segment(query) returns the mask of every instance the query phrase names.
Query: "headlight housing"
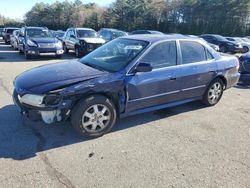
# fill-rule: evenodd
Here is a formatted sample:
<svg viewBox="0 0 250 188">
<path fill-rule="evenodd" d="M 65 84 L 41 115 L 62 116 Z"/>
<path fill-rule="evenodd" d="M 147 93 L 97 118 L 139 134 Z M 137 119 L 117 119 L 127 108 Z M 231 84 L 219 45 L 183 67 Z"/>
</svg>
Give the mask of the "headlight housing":
<svg viewBox="0 0 250 188">
<path fill-rule="evenodd" d="M 62 48 L 62 42 L 58 40 L 55 45 L 57 48 Z"/>
<path fill-rule="evenodd" d="M 37 47 L 37 44 L 32 41 L 29 39 L 27 41 L 28 46 L 33 47 Z"/>
<path fill-rule="evenodd" d="M 50 95 L 46 95 L 44 98 L 44 102 L 45 106 L 51 106 L 56 105 L 60 103 L 62 99 L 62 97 L 55 94 L 54 95 L 52 94 Z"/>
<path fill-rule="evenodd" d="M 44 106 L 43 104 L 44 96 L 42 95 L 35 95 L 31 94 L 27 94 L 21 97 L 20 98 L 20 102 L 26 104 L 33 106 L 39 107 L 43 107 Z"/>
</svg>

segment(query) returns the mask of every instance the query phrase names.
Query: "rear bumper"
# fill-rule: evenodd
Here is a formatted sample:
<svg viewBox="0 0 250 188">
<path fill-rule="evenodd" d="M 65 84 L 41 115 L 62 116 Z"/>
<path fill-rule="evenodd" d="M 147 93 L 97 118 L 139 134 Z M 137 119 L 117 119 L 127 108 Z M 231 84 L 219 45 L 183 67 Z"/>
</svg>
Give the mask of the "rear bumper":
<svg viewBox="0 0 250 188">
<path fill-rule="evenodd" d="M 231 75 L 228 77 L 227 78 L 227 89 L 232 87 L 236 86 L 239 81 L 240 77 L 240 73 L 236 72 L 238 73 Z"/>
</svg>

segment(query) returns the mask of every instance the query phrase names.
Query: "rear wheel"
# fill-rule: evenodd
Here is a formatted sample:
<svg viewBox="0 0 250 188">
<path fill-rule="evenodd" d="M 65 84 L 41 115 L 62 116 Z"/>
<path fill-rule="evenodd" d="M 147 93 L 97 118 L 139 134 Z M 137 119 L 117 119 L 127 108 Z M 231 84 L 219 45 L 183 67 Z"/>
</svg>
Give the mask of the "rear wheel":
<svg viewBox="0 0 250 188">
<path fill-rule="evenodd" d="M 99 95 L 94 95 L 89 97 L 84 100 L 81 100 L 74 108 L 72 112 L 71 118 L 71 122 L 75 130 L 81 135 L 91 137 L 98 137 L 110 131 L 114 125 L 116 121 L 117 117 L 116 113 L 116 109 L 114 105 L 111 100 L 103 96 Z"/>
<path fill-rule="evenodd" d="M 225 85 L 221 79 L 219 78 L 218 78 L 211 82 L 211 83 L 207 89 L 203 97 L 203 103 L 209 106 L 213 106 L 217 104 L 220 100 L 223 94 L 224 89 L 224 85 Z"/>
</svg>

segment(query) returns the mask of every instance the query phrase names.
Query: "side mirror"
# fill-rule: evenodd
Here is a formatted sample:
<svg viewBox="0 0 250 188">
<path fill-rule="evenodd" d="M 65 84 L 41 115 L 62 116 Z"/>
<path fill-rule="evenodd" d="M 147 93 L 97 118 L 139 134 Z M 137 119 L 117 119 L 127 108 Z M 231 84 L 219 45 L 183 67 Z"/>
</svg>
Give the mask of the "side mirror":
<svg viewBox="0 0 250 188">
<path fill-rule="evenodd" d="M 76 38 L 75 35 L 70 35 L 71 38 Z"/>
<path fill-rule="evenodd" d="M 151 72 L 153 68 L 152 67 L 150 64 L 146 63 L 139 63 L 135 69 L 134 73 L 135 72 Z"/>
</svg>

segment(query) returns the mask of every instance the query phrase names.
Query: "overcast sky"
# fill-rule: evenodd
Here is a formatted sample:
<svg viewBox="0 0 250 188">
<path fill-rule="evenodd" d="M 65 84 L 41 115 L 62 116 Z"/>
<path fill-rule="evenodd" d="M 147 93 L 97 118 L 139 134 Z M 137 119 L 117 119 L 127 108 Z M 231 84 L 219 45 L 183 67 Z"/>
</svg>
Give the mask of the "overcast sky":
<svg viewBox="0 0 250 188">
<path fill-rule="evenodd" d="M 23 19 L 24 14 L 31 9 L 34 4 L 39 2 L 50 3 L 56 2 L 56 0 L 0 0 L 0 15 L 4 15 L 3 16 L 15 19 Z M 102 6 L 107 6 L 111 3 L 115 1 L 113 0 L 82 0 L 83 3 L 92 3 L 94 2 Z M 64 0 L 60 0 L 58 1 L 62 1 Z"/>
</svg>

